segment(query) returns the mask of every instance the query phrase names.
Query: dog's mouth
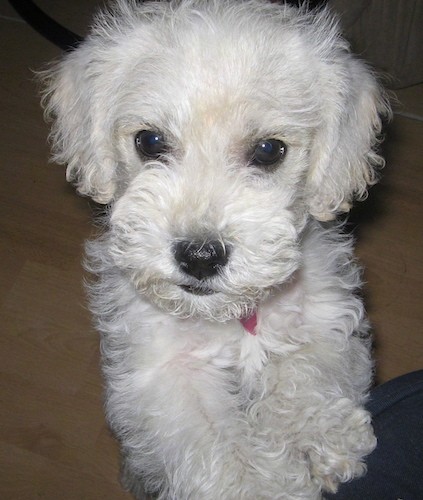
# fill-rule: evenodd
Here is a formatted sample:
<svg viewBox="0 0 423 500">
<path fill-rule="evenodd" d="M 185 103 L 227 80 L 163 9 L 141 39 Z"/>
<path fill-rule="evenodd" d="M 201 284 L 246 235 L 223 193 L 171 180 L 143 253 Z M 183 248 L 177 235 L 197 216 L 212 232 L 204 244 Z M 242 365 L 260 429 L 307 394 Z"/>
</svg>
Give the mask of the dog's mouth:
<svg viewBox="0 0 423 500">
<path fill-rule="evenodd" d="M 181 285 L 179 285 L 184 291 L 193 295 L 202 296 L 204 296 L 211 295 L 216 293 L 216 291 L 204 286 Z"/>
</svg>

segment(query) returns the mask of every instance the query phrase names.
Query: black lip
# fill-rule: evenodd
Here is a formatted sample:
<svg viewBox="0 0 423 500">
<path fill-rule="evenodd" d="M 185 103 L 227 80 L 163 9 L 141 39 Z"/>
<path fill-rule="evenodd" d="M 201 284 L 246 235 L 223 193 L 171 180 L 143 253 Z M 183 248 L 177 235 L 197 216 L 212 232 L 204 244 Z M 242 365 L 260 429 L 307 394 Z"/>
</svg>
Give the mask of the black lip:
<svg viewBox="0 0 423 500">
<path fill-rule="evenodd" d="M 205 287 L 198 287 L 187 285 L 179 285 L 182 289 L 188 293 L 195 295 L 202 296 L 212 295 L 212 294 L 216 293 L 215 291 Z"/>
</svg>

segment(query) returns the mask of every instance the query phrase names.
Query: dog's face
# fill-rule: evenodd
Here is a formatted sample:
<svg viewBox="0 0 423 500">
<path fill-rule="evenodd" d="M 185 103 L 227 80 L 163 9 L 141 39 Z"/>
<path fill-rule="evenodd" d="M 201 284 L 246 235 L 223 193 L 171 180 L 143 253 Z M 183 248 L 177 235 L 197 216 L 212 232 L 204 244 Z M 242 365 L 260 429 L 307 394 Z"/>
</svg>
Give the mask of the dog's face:
<svg viewBox="0 0 423 500">
<path fill-rule="evenodd" d="M 313 16 L 293 9 L 258 2 L 196 1 L 128 6 L 121 2 L 114 15 L 100 19 L 91 37 L 50 73 L 48 109 L 57 117 L 53 135 L 58 160 L 68 163 L 68 178 L 76 183 L 80 192 L 91 195 L 96 201 L 112 204 L 107 251 L 117 266 L 130 277 L 137 289 L 165 310 L 183 316 L 196 315 L 220 320 L 247 315 L 273 288 L 287 281 L 301 263 L 300 236 L 310 214 L 325 221 L 348 208 L 353 195 L 362 196 L 373 177 L 371 165 L 381 160 L 372 150 L 380 124 L 378 113 L 387 109 L 374 80 L 366 68 L 350 56 L 327 15 Z"/>
</svg>

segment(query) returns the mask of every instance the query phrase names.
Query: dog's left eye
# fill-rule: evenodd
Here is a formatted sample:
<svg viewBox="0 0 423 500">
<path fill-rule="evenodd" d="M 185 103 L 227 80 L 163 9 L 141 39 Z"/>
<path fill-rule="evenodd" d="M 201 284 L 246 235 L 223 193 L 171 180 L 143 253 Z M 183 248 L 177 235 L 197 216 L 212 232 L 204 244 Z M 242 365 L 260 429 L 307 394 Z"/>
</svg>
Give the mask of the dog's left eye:
<svg viewBox="0 0 423 500">
<path fill-rule="evenodd" d="M 135 145 L 137 150 L 143 155 L 149 158 L 157 158 L 163 154 L 167 152 L 167 145 L 162 134 L 156 131 L 143 130 L 139 132 L 135 135 Z"/>
<path fill-rule="evenodd" d="M 263 139 L 258 142 L 255 147 L 252 154 L 251 163 L 260 166 L 271 166 L 282 160 L 285 156 L 287 151 L 287 146 L 283 141 L 275 139 Z"/>
</svg>

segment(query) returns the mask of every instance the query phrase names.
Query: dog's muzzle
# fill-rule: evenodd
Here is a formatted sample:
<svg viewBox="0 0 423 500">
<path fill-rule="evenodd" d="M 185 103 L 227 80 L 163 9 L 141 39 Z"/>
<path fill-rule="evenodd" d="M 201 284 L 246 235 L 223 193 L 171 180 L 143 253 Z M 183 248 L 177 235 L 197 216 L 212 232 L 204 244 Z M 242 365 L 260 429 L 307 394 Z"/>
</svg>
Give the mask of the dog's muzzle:
<svg viewBox="0 0 423 500">
<path fill-rule="evenodd" d="M 199 242 L 182 240 L 178 242 L 174 245 L 174 256 L 181 270 L 186 274 L 196 279 L 198 283 L 194 285 L 180 285 L 185 291 L 199 295 L 209 295 L 215 292 L 213 290 L 204 285 L 204 281 L 217 275 L 228 262 L 229 254 L 229 249 L 219 241 L 211 241 Z"/>
</svg>

